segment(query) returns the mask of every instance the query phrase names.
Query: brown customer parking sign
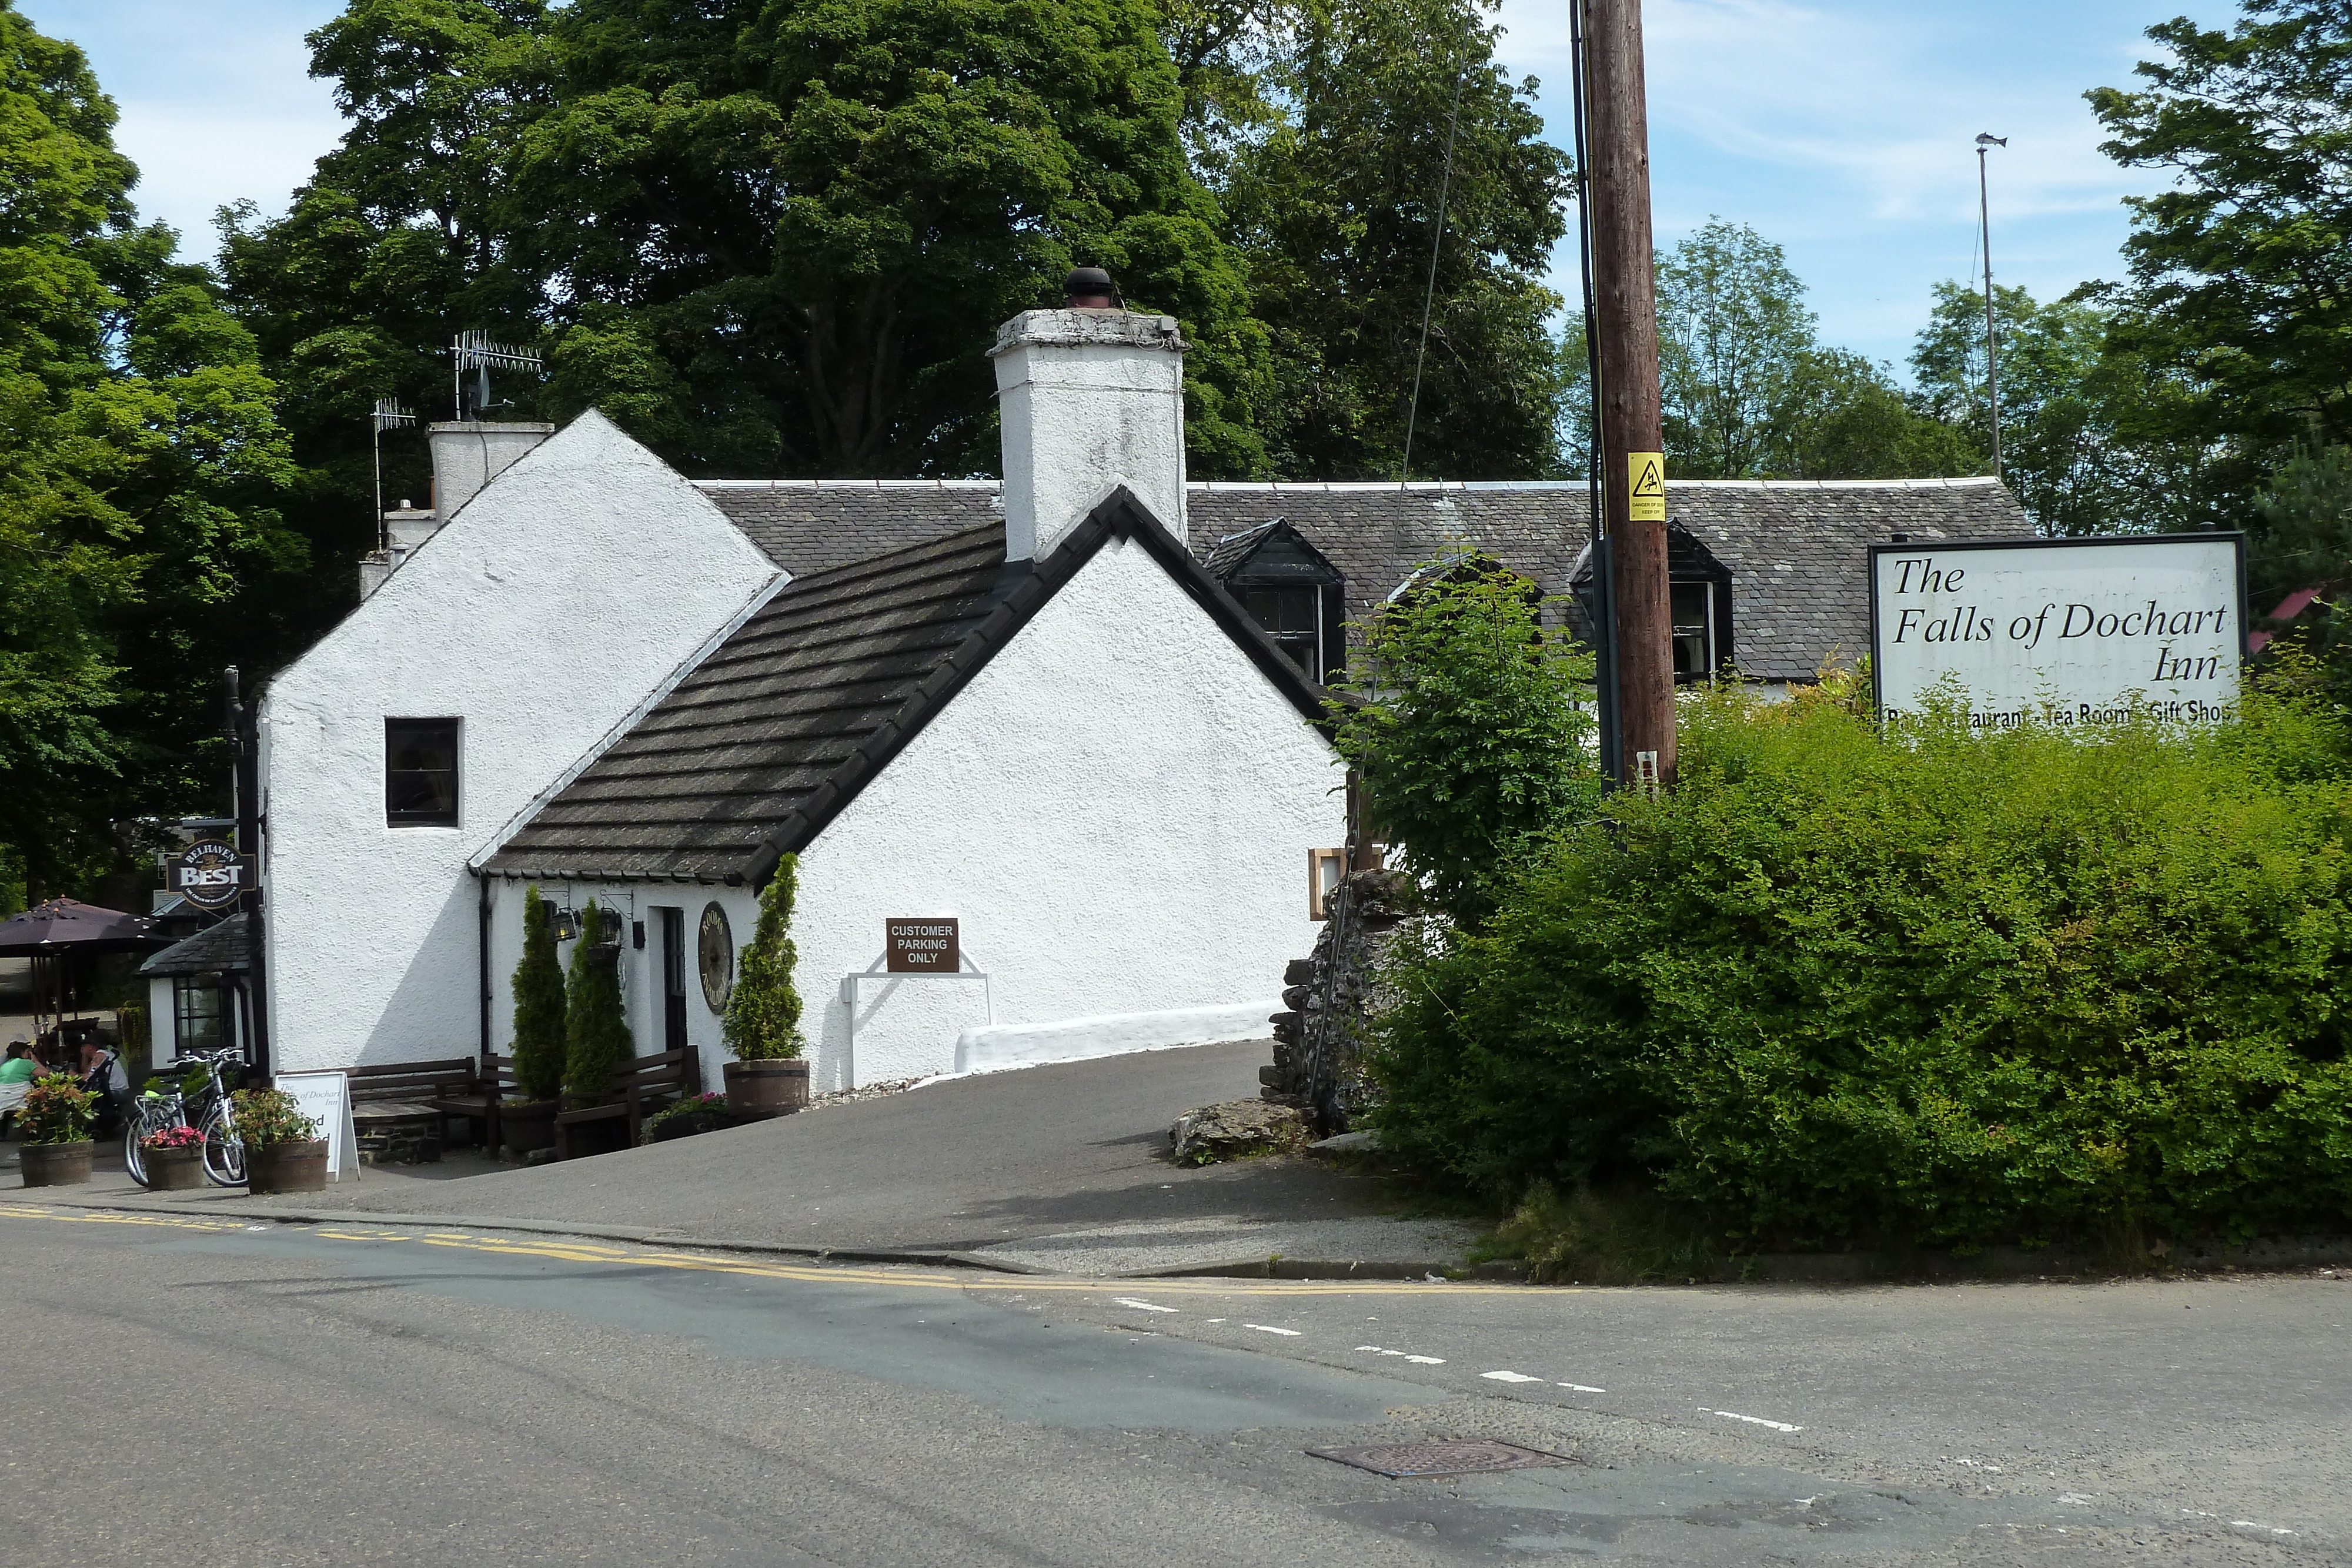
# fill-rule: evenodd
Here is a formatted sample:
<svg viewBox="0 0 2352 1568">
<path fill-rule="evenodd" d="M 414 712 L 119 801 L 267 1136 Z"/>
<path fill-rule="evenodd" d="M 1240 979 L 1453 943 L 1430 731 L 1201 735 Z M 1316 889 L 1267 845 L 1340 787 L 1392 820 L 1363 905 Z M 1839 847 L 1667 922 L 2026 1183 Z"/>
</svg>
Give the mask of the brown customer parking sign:
<svg viewBox="0 0 2352 1568">
<path fill-rule="evenodd" d="M 886 918 L 887 968 L 889 973 L 954 973 L 960 970 L 960 922 L 955 918 Z"/>
</svg>

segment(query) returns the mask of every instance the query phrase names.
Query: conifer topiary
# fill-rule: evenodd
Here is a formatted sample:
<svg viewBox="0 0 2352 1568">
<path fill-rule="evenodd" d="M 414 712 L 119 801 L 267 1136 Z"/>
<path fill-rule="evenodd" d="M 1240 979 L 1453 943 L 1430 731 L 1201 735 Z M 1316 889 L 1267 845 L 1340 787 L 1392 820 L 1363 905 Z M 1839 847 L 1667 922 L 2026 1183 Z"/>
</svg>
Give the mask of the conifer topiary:
<svg viewBox="0 0 2352 1568">
<path fill-rule="evenodd" d="M 571 1095 L 597 1103 L 608 1098 L 614 1071 L 634 1054 L 634 1043 L 625 1022 L 619 988 L 617 941 L 606 941 L 607 927 L 617 927 L 618 915 L 600 909 L 592 899 L 583 909 L 581 936 L 572 954 L 566 1015 L 567 1042 L 562 1088 Z"/>
<path fill-rule="evenodd" d="M 560 1092 L 566 1056 L 566 989 L 562 969 L 557 958 L 552 911 L 535 884 L 528 890 L 524 906 L 524 952 L 513 974 L 514 1034 L 512 1051 L 517 1091 L 524 1101 L 551 1101 Z"/>
<path fill-rule="evenodd" d="M 800 1058 L 805 1046 L 799 1026 L 803 1006 L 793 981 L 798 954 L 790 932 L 796 894 L 797 856 L 786 853 L 781 860 L 761 898 L 760 915 L 753 939 L 742 954 L 739 974 L 723 1021 L 723 1040 L 740 1061 L 790 1060 Z"/>
</svg>

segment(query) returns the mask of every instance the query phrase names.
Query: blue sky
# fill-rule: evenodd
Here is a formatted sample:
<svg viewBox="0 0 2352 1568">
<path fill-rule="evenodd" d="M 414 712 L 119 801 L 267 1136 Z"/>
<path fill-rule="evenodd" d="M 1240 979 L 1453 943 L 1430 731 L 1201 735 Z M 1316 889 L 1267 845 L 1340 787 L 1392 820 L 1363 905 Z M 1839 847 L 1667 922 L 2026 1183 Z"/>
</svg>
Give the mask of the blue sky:
<svg viewBox="0 0 2352 1568">
<path fill-rule="evenodd" d="M 2081 94 L 2095 85 L 2127 85 L 2149 24 L 2179 13 L 2219 26 L 2236 13 L 2225 0 L 1645 0 L 1656 231 L 1666 245 L 1716 215 L 1750 225 L 1786 246 L 1792 267 L 1809 286 L 1823 340 L 1902 366 L 1936 280 L 1968 277 L 1975 250 L 1977 131 L 2011 138 L 1993 157 L 1995 277 L 2052 298 L 2087 279 L 2116 277 L 2126 220 L 2118 198 L 2155 187 L 2151 175 L 2119 169 L 2096 152 L 2099 134 Z M 142 168 L 141 208 L 180 227 L 192 252 L 209 252 L 211 211 L 240 196 L 275 212 L 341 130 L 326 84 L 309 78 L 302 34 L 341 9 L 334 0 L 16 0 L 38 27 L 83 45 L 123 112 L 119 141 Z M 1568 122 L 1568 10 L 1559 0 L 1506 0 L 1504 58 L 1516 72 L 1539 77 L 1545 118 L 1565 140 Z M 1574 253 L 1563 246 L 1556 282 L 1570 283 Z"/>
</svg>

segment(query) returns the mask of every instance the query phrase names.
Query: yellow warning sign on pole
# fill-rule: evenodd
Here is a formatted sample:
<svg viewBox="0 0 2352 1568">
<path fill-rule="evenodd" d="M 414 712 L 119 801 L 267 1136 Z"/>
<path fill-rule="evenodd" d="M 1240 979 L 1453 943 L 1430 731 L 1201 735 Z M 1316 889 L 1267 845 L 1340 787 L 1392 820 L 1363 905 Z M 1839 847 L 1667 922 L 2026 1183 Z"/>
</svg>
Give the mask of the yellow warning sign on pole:
<svg viewBox="0 0 2352 1568">
<path fill-rule="evenodd" d="M 1630 497 L 1629 519 L 1634 521 L 1665 521 L 1667 517 L 1664 476 L 1664 455 L 1656 453 L 1633 453 L 1628 455 L 1630 476 Z"/>
</svg>

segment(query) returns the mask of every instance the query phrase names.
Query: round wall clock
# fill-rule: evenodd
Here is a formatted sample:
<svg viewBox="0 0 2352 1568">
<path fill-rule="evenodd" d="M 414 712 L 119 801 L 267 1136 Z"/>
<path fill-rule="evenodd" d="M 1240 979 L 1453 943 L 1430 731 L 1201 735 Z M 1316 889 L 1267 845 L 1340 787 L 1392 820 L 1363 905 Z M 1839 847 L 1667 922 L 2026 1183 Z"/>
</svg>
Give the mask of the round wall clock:
<svg viewBox="0 0 2352 1568">
<path fill-rule="evenodd" d="M 723 1013 L 730 998 L 735 973 L 735 953 L 730 926 L 724 908 L 714 901 L 707 904 L 700 917 L 698 947 L 700 981 L 707 1005 L 713 1013 Z"/>
</svg>

